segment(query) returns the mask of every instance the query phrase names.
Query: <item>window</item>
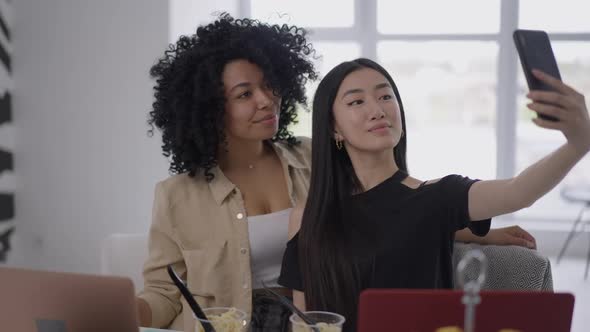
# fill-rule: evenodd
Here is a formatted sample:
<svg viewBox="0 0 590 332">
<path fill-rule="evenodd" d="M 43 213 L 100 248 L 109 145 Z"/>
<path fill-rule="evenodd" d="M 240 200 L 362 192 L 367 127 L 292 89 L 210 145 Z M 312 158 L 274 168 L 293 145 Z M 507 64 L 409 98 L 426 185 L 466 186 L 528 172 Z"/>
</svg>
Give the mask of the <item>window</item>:
<svg viewBox="0 0 590 332">
<path fill-rule="evenodd" d="M 315 50 L 321 57 L 315 60 L 316 68 L 321 75 L 326 73 L 338 64 L 344 61 L 360 57 L 360 47 L 358 43 L 354 42 L 340 42 L 318 41 L 313 43 Z M 305 110 L 300 110 L 298 114 L 299 123 L 292 128 L 293 131 L 296 136 L 311 136 L 311 113 L 310 111 L 315 91 L 319 82 L 319 81 L 307 83 L 306 89 L 309 109 Z"/>
<path fill-rule="evenodd" d="M 552 0 L 520 0 L 519 17 L 519 26 L 525 28 L 530 29 L 545 30 L 554 33 L 586 33 L 590 32 L 590 20 L 588 20 L 588 7 L 584 1 L 578 0 L 563 0 L 558 3 Z"/>
<path fill-rule="evenodd" d="M 497 0 L 479 1 L 461 0 L 437 1 L 417 0 L 412 2 L 397 0 L 296 1 L 242 0 L 242 15 L 253 16 L 268 21 L 292 24 L 307 27 L 312 31 L 311 40 L 324 58 L 318 65 L 322 74 L 341 61 L 362 56 L 375 59 L 390 71 L 400 90 L 406 113 L 408 129 L 408 163 L 413 175 L 425 179 L 436 178 L 453 172 L 476 178 L 503 178 L 513 176 L 566 141 L 560 133 L 537 128 L 530 120 L 534 115 L 525 106 L 527 88 L 512 40 L 512 31 L 517 28 L 540 29 L 549 31 L 563 80 L 590 97 L 590 21 L 583 1 L 575 0 Z M 577 210 L 561 200 L 558 187 L 532 207 L 515 214 L 516 218 L 527 219 L 570 220 Z M 590 157 L 586 157 L 566 178 L 565 183 L 590 183 Z M 310 113 L 300 112 L 301 123 L 294 129 L 298 135 L 311 135 Z M 315 86 L 309 85 L 310 102 Z M 289 14 L 281 22 L 278 13 Z"/>
<path fill-rule="evenodd" d="M 354 21 L 354 4 L 353 0 L 324 0 L 320 1 L 314 0 L 293 0 L 277 2 L 276 0 L 251 0 L 251 11 L 249 16 L 272 24 L 277 23 L 282 24 L 284 23 L 313 28 L 318 27 L 349 27 L 353 25 Z M 337 8 L 337 15 L 334 9 Z M 326 13 L 333 13 L 327 16 Z"/>
<path fill-rule="evenodd" d="M 378 44 L 378 61 L 390 72 L 399 88 L 405 110 L 408 135 L 408 164 L 411 171 L 416 177 L 428 179 L 438 178 L 451 173 L 469 174 L 481 178 L 493 178 L 495 174 L 495 101 L 497 44 L 492 42 L 434 41 L 405 42 L 401 41 L 385 41 Z"/>
<path fill-rule="evenodd" d="M 499 33 L 500 0 L 477 1 L 467 0 L 451 0 L 441 1 L 423 0 L 403 1 L 377 0 L 378 29 L 380 33 L 387 34 L 464 34 L 467 30 L 471 33 Z"/>
</svg>

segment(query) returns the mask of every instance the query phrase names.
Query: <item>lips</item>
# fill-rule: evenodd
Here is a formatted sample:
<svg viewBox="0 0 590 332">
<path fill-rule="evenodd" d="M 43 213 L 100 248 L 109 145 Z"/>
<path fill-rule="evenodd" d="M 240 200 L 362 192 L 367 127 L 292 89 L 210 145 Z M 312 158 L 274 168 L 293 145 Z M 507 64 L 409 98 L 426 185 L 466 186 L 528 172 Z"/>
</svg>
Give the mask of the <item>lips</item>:
<svg viewBox="0 0 590 332">
<path fill-rule="evenodd" d="M 392 127 L 391 124 L 390 124 L 386 122 L 382 122 L 382 123 L 375 124 L 375 125 L 371 127 L 368 131 L 373 131 L 379 129 L 386 128 L 390 128 Z"/>
<path fill-rule="evenodd" d="M 270 120 L 275 119 L 277 118 L 277 114 L 270 114 L 263 117 L 262 118 L 255 121 L 253 122 L 258 123 Z"/>
</svg>

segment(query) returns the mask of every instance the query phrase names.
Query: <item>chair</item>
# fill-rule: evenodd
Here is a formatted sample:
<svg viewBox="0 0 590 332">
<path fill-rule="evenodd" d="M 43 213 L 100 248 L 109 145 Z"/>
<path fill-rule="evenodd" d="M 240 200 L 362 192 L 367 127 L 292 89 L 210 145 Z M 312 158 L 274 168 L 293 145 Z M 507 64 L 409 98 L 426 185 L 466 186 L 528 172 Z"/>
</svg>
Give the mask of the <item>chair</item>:
<svg viewBox="0 0 590 332">
<path fill-rule="evenodd" d="M 479 249 L 486 255 L 488 263 L 488 275 L 482 287 L 485 290 L 515 290 L 538 291 L 553 291 L 553 283 L 551 265 L 549 259 L 535 250 L 513 245 L 509 246 L 471 244 L 456 242 L 454 247 L 453 258 L 453 271 L 457 271 L 457 265 L 461 258 L 469 251 L 473 249 Z M 479 271 L 477 265 L 468 265 L 465 272 L 468 279 L 474 279 Z M 455 281 L 455 288 L 459 288 L 458 282 Z"/>
<path fill-rule="evenodd" d="M 556 262 L 559 263 L 566 250 L 574 236 L 585 230 L 587 226 L 590 226 L 590 219 L 583 221 L 584 212 L 590 207 L 590 185 L 586 186 L 564 186 L 561 191 L 562 198 L 567 201 L 573 203 L 581 203 L 582 207 L 574 223 L 572 228 L 561 249 Z M 587 256 L 584 279 L 586 280 L 588 276 L 590 264 L 590 245 Z M 581 225 L 581 230 L 577 230 L 579 225 Z"/>
<path fill-rule="evenodd" d="M 138 233 L 136 234 L 112 234 L 103 240 L 101 248 L 101 274 L 106 275 L 124 276 L 130 278 L 133 282 L 136 292 L 144 288 L 142 272 L 143 270 L 143 265 L 148 256 L 148 238 L 147 233 Z"/>
</svg>

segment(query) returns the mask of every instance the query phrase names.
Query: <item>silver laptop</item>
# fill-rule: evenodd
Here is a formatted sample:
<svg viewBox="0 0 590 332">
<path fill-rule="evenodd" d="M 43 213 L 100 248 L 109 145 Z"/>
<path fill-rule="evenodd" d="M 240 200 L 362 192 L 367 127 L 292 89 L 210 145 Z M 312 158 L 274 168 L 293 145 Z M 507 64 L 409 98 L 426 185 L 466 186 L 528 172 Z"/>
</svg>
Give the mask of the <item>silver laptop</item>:
<svg viewBox="0 0 590 332">
<path fill-rule="evenodd" d="M 37 332 L 138 332 L 137 313 L 133 284 L 130 279 L 125 278 L 29 270 L 0 267 L 0 331 Z"/>
</svg>

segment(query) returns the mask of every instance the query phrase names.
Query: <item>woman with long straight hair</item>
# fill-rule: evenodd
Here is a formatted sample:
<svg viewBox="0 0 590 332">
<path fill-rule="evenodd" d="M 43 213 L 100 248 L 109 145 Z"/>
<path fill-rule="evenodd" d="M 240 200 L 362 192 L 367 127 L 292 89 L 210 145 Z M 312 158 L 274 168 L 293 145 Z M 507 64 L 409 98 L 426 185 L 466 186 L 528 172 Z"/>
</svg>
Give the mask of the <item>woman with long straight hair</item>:
<svg viewBox="0 0 590 332">
<path fill-rule="evenodd" d="M 305 206 L 298 206 L 291 213 L 289 229 L 290 237 L 284 256 L 279 284 L 293 289 L 294 302 L 300 309 L 333 311 L 342 314 L 347 318 L 344 330 L 355 330 L 358 295 L 365 288 L 453 288 L 452 261 L 453 243 L 456 231 L 467 228 L 480 237 L 488 232 L 491 217 L 513 212 L 529 206 L 559 183 L 568 172 L 590 149 L 590 122 L 583 96 L 560 81 L 540 72 L 535 72 L 536 77 L 554 88 L 556 92 L 533 91 L 528 96 L 533 102 L 527 106 L 538 113 L 555 116 L 560 121 L 552 122 L 537 118 L 532 121 L 542 128 L 561 130 L 568 140 L 564 145 L 514 178 L 502 180 L 479 181 L 458 175 L 449 175 L 437 180 L 421 181 L 410 176 L 406 160 L 406 143 L 407 135 L 403 105 L 394 81 L 384 68 L 369 59 L 359 59 L 338 65 L 328 73 L 319 85 L 313 103 L 312 158 L 310 187 Z"/>
</svg>

